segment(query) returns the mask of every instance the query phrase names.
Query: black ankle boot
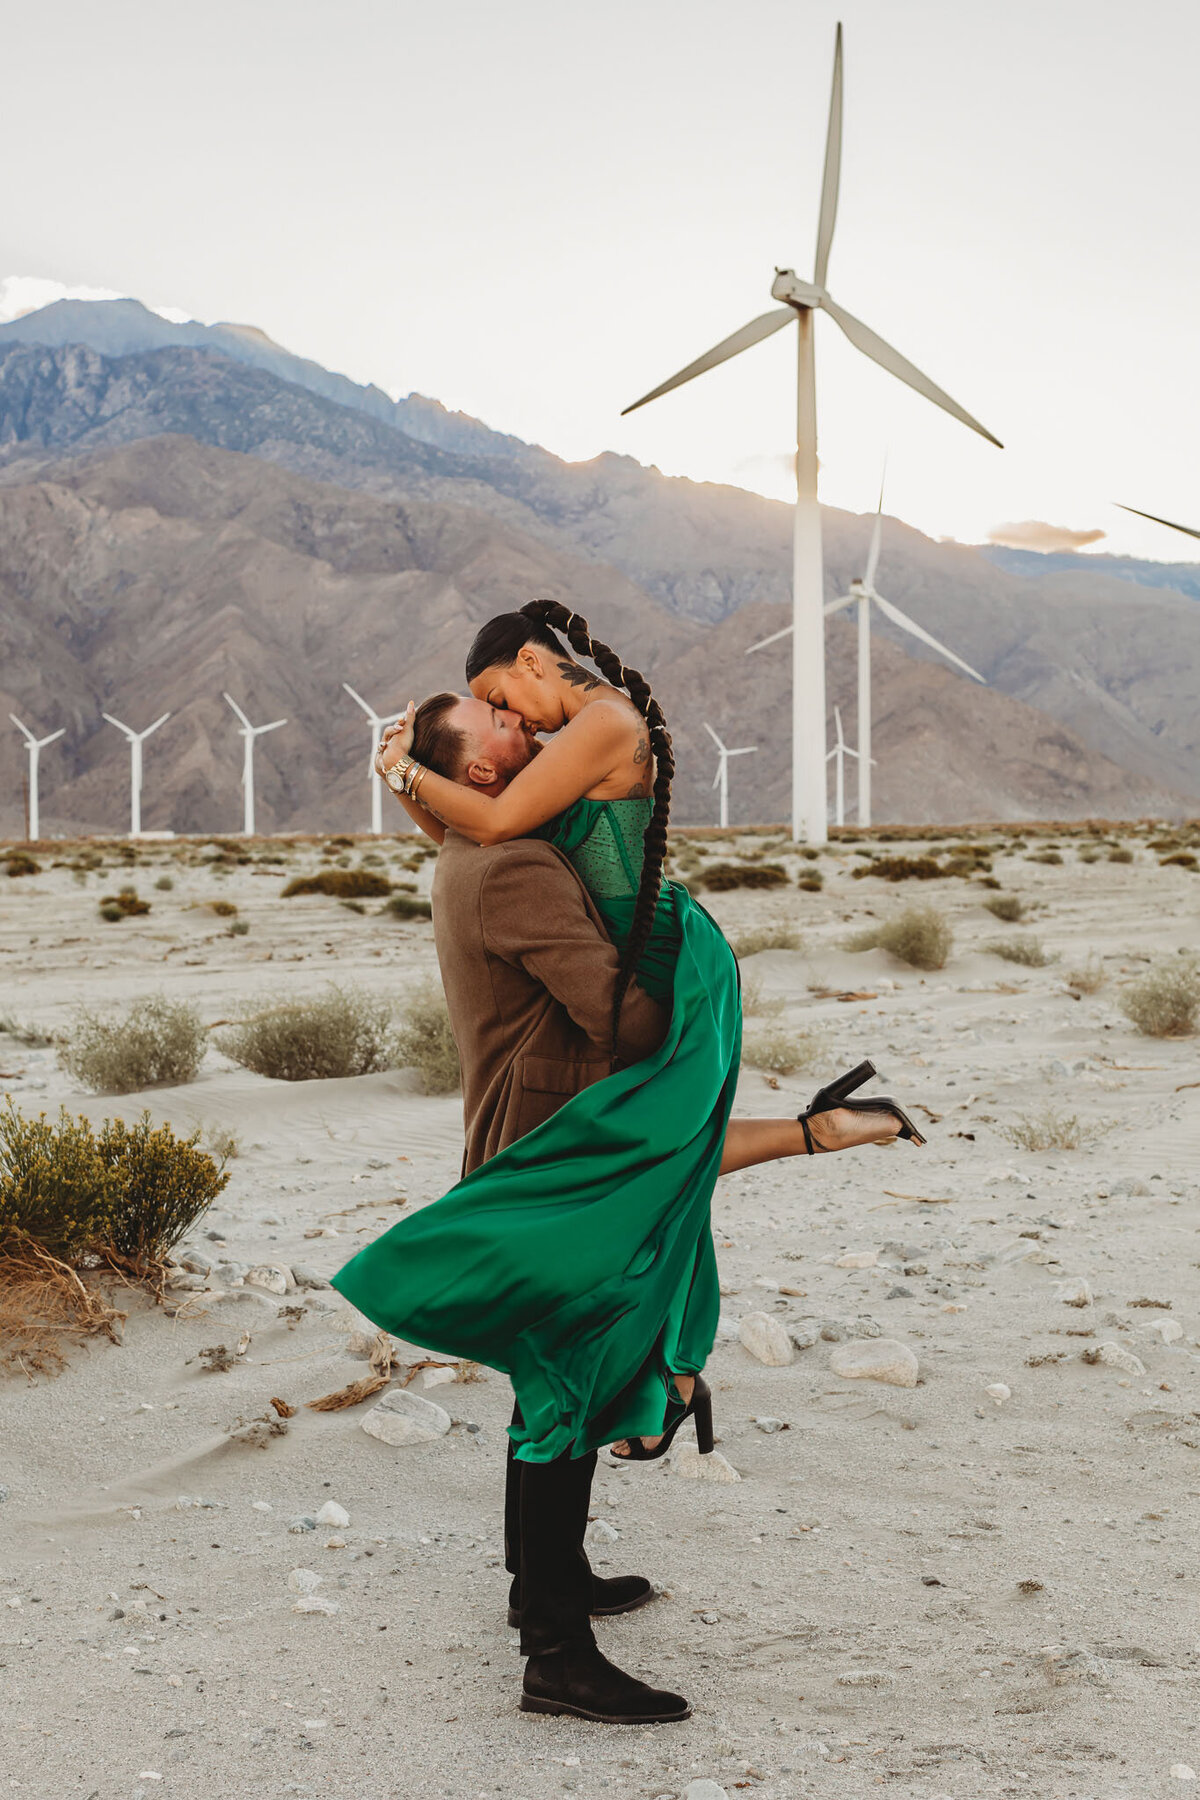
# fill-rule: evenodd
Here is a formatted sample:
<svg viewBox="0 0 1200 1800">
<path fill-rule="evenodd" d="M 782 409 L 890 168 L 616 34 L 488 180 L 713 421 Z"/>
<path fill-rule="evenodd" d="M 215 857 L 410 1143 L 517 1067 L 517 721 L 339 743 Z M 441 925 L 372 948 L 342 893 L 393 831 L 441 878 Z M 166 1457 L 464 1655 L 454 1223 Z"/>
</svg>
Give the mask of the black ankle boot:
<svg viewBox="0 0 1200 1800">
<path fill-rule="evenodd" d="M 639 1724 L 685 1720 L 691 1715 L 690 1704 L 680 1695 L 653 1688 L 615 1667 L 593 1644 L 580 1642 L 543 1655 L 530 1656 L 526 1665 L 520 1709 L 528 1713 L 567 1714 L 598 1722 L 617 1724 Z"/>
</svg>

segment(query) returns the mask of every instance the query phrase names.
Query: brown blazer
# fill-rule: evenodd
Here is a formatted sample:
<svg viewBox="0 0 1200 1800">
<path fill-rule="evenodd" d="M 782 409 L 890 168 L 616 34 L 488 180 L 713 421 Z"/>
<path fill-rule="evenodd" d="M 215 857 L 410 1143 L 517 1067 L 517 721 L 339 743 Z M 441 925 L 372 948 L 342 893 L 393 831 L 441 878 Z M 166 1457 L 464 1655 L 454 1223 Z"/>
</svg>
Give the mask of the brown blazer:
<svg viewBox="0 0 1200 1800">
<path fill-rule="evenodd" d="M 467 1173 L 551 1116 L 567 1099 L 610 1072 L 609 1032 L 618 955 L 591 900 L 568 860 L 551 845 L 523 838 L 483 848 L 449 830 L 438 858 L 432 889 L 434 937 L 452 1026 L 462 1066 L 466 1144 L 463 1167 Z M 618 1055 L 622 1062 L 635 1062 L 655 1050 L 665 1034 L 668 1015 L 635 984 L 631 984 L 622 1008 Z"/>
</svg>

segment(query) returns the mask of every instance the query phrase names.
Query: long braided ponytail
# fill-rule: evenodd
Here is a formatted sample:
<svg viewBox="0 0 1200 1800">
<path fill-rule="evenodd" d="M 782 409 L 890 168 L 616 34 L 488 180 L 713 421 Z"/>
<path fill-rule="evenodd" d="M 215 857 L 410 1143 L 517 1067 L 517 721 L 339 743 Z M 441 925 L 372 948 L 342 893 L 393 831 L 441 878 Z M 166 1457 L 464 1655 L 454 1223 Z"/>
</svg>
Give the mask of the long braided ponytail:
<svg viewBox="0 0 1200 1800">
<path fill-rule="evenodd" d="M 533 642 L 562 653 L 562 646 L 554 631 L 562 631 L 576 655 L 590 659 L 612 687 L 624 689 L 646 722 L 656 767 L 653 813 L 645 831 L 643 862 L 633 921 L 620 960 L 614 996 L 611 1032 L 615 1049 L 623 998 L 651 935 L 666 854 L 672 780 L 675 770 L 672 742 L 661 708 L 642 672 L 626 666 L 610 645 L 592 637 L 587 620 L 556 601 L 534 600 L 515 613 L 492 620 L 479 631 L 468 656 L 466 673 L 469 681 L 489 666 L 510 664 L 525 643 Z"/>
</svg>

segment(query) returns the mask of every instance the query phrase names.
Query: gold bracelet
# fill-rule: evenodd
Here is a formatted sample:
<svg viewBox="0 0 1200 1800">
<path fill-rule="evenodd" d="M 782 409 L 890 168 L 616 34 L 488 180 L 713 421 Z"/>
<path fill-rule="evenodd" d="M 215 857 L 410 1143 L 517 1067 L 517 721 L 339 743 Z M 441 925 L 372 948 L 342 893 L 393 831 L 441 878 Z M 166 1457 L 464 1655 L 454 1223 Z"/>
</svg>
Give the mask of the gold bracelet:
<svg viewBox="0 0 1200 1800">
<path fill-rule="evenodd" d="M 428 770 L 425 765 L 414 764 L 416 772 L 413 776 L 409 792 L 410 798 L 416 801 L 419 788 Z"/>
</svg>

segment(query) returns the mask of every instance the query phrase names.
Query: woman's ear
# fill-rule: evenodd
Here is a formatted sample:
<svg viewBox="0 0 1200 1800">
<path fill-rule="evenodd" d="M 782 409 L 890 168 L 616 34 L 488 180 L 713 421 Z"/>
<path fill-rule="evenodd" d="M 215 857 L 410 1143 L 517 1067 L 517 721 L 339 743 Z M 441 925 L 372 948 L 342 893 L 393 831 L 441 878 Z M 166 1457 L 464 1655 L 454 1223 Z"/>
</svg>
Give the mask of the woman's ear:
<svg viewBox="0 0 1200 1800">
<path fill-rule="evenodd" d="M 539 680 L 544 678 L 546 672 L 541 658 L 536 648 L 530 644 L 525 644 L 518 652 L 517 661 L 524 671 L 534 678 Z"/>
</svg>

